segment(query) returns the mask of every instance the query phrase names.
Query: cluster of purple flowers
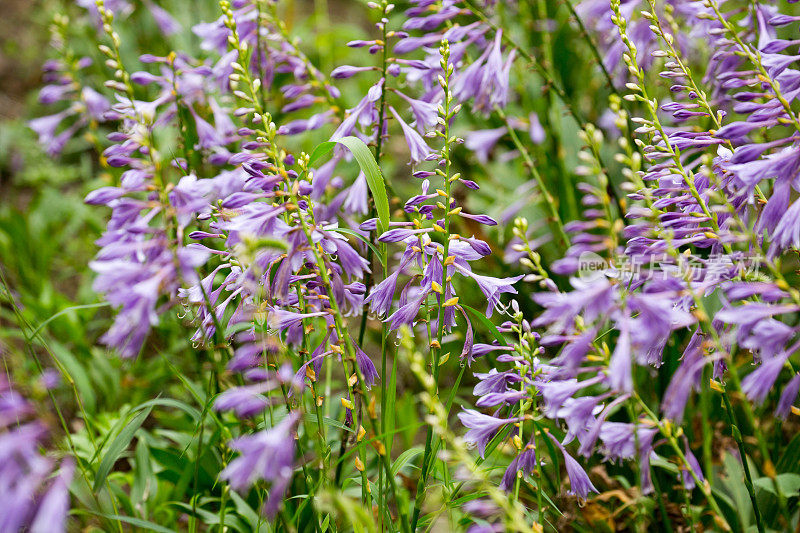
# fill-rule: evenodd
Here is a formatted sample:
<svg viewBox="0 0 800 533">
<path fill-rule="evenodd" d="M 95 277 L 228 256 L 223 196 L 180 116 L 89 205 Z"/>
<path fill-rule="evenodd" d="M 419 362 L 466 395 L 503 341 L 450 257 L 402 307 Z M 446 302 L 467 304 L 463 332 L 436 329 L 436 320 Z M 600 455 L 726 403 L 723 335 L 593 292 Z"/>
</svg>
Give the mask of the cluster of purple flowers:
<svg viewBox="0 0 800 533">
<path fill-rule="evenodd" d="M 461 416 L 480 452 L 502 427 L 518 423 L 517 417 L 503 418 L 502 412 L 515 413 L 521 401 L 539 397 L 545 416 L 561 421 L 565 430 L 564 445 L 577 438 L 579 454 L 589 457 L 597 450 L 608 460 L 634 459 L 639 463 L 642 490 L 653 491 L 649 460 L 670 434 L 668 423 L 682 424 L 692 392 L 709 386 L 708 376 L 717 391 L 740 388 L 753 404 L 760 405 L 779 380 L 784 383 L 774 416 L 785 419 L 797 397 L 800 377 L 790 359 L 800 347 L 792 317 L 797 315 L 799 293 L 786 282 L 780 263 L 782 255 L 800 244 L 796 206 L 791 199 L 798 173 L 797 116 L 790 103 L 798 97 L 795 56 L 781 53 L 796 43 L 776 38 L 774 28 L 796 21 L 778 14 L 772 6 L 755 6 L 759 43 L 751 46 L 751 32 L 733 27 L 715 5 L 686 2 L 677 10 L 712 35 L 713 59 L 708 71 L 709 88 L 705 90 L 684 65 L 681 45 L 692 35 L 672 36 L 654 11 L 644 12 L 641 20 L 629 27 L 626 22 L 640 2 L 612 2 L 612 9 L 584 1 L 578 12 L 600 11 L 597 30 L 614 29 L 623 39 L 606 51 L 609 68 L 617 65 L 625 52 L 632 101 L 645 102 L 649 116 L 635 119 L 646 167 L 628 186 L 633 203 L 624 214 L 629 221 L 622 232 L 623 251 L 605 233 L 614 223 L 607 219 L 605 187 L 584 185 L 585 220 L 566 225 L 574 243 L 552 271 L 570 277 L 571 289 L 534 294 L 533 299 L 545 310 L 533 320 L 506 323 L 506 330 L 520 332 L 522 342 L 496 360 L 513 364 L 509 370 L 478 374 L 477 405 L 502 407 L 493 417 L 467 410 Z M 662 366 L 666 344 L 683 331 L 691 335 L 660 404 L 660 415 L 641 411 L 633 377 L 635 364 L 656 369 Z M 671 81 L 674 101 L 658 106 L 647 94 L 646 66 L 655 59 L 667 58 L 660 76 Z M 615 257 L 621 250 L 627 260 L 644 267 L 629 271 L 612 264 L 600 274 L 582 272 L 587 257 Z M 684 436 L 681 479 L 689 490 L 704 476 Z M 573 491 L 583 497 L 594 487 L 571 459 L 565 457 Z M 738 259 L 759 250 L 767 276 L 749 277 Z M 518 469 L 529 475 L 533 467 L 524 458 L 530 447 L 522 447 L 503 478 L 507 490 Z M 754 369 L 739 383 L 734 358 L 737 347 L 751 352 Z M 610 418 L 627 403 L 640 413 L 623 423 Z M 553 349 L 558 353 L 544 364 L 533 358 Z M 661 111 L 671 114 L 674 126 L 663 125 Z M 721 306 L 713 315 L 705 307 L 715 299 Z M 688 274 L 680 265 L 691 259 L 694 271 Z M 707 254 L 720 254 L 727 262 L 707 260 Z M 743 118 L 725 123 L 731 113 Z M 637 50 L 647 59 L 639 64 Z M 544 328 L 541 337 L 533 328 Z"/>
<path fill-rule="evenodd" d="M 0 531 L 66 532 L 66 519 L 70 504 L 69 487 L 73 477 L 74 463 L 71 458 L 63 459 L 59 465 L 54 459 L 42 454 L 41 449 L 47 438 L 47 429 L 40 421 L 33 419 L 34 411 L 32 404 L 12 387 L 4 373 L 0 378 L 0 499 L 4 505 L 0 518 Z"/>
<path fill-rule="evenodd" d="M 142 71 L 123 64 L 113 18 L 130 10 L 127 1 L 86 4 L 108 43 L 100 47 L 114 78 L 106 83 L 112 99 L 78 83 L 77 76 L 90 60 L 69 58 L 48 65 L 42 103 L 72 102 L 66 110 L 30 122 L 49 152 L 57 154 L 85 124 L 102 121 L 118 124 L 102 154 L 104 165 L 122 169 L 117 182 L 90 192 L 85 202 L 110 208 L 111 216 L 92 267 L 96 289 L 117 309 L 113 325 L 101 340 L 125 358 L 137 357 L 166 310 L 182 304 L 195 325 L 194 344 L 230 348 L 227 370 L 241 375 L 241 384 L 220 394 L 214 407 L 247 420 L 285 403 L 286 415 L 273 426 L 237 438 L 229 445 L 239 454 L 220 475 L 239 491 L 266 480 L 272 489 L 264 511 L 274 517 L 299 463 L 296 435 L 303 423 L 306 386 L 318 407 L 316 382 L 325 362 L 340 361 L 348 390 L 341 392 L 347 430 L 361 422 L 359 398 L 388 376 L 380 375 L 361 338 L 346 322 L 371 311 L 392 331 L 410 328 L 429 348 L 436 378 L 445 339 L 465 319 L 461 358 L 470 365 L 492 353 L 493 368 L 475 375 L 476 409 L 466 408 L 457 415 L 482 458 L 493 438 L 507 429 L 515 450 L 499 488 L 513 493 L 521 478 L 541 469 L 542 444 L 561 451 L 572 493 L 583 499 L 597 489 L 567 447 L 575 440 L 578 456 L 638 462 L 642 492 L 653 491 L 650 463 L 662 446 L 673 446 L 687 490 L 705 479 L 687 438 L 669 429 L 683 422 L 693 392 L 713 385 L 723 391 L 739 389 L 757 405 L 781 382 L 776 416 L 786 418 L 797 396 L 800 378 L 790 360 L 800 345 L 791 318 L 800 310 L 800 293 L 787 283 L 780 260 L 800 245 L 800 145 L 800 119 L 792 103 L 800 97 L 800 71 L 793 69 L 798 41 L 777 38 L 775 29 L 798 21 L 760 3 L 736 27 L 715 2 L 674 1 L 641 13 L 641 1 L 581 2 L 575 12 L 589 21 L 604 55 L 603 63 L 644 116 L 631 118 L 637 138 L 622 145 L 645 166 L 626 173 L 629 202 L 612 202 L 614 187 L 603 164 L 583 172 L 583 217 L 562 227 L 570 240 L 560 259 L 544 267 L 531 239 L 526 222 L 518 218 L 507 261 L 531 267 L 543 290 L 531 295 L 540 312 L 527 319 L 516 301 L 504 306 L 501 295 L 516 295 L 524 273 L 500 278 L 475 271 L 493 251 L 486 239 L 458 234 L 459 229 L 498 225 L 490 215 L 472 212 L 455 194 L 481 189 L 471 176 L 452 171 L 452 151 L 463 143 L 484 164 L 502 137 L 526 130 L 532 144 L 543 143 L 546 134 L 535 113 L 457 138 L 450 130 L 463 105 L 486 117 L 504 110 L 515 97 L 509 83 L 519 53 L 471 2 L 415 0 L 406 11 L 402 28 L 390 29 L 393 3 L 371 3 L 380 38 L 347 42 L 380 59 L 380 65 L 341 65 L 327 75 L 318 69 L 290 35 L 273 1 L 223 0 L 219 19 L 192 27 L 207 58 L 180 53 L 140 56 Z M 389 222 L 381 219 L 367 171 L 348 172 L 352 153 L 337 145 L 329 162 L 284 148 L 287 137 L 324 130 L 332 141 L 372 144 L 379 162 L 392 130 L 402 134 L 419 190 Z M 659 369 L 669 342 L 689 339 L 659 406 L 646 406 L 635 389 L 637 368 Z M 514 342 L 476 343 L 468 303 L 459 299 L 467 284 L 475 284 L 486 301 L 485 317 L 505 316 L 498 331 Z M 713 54 L 703 80 L 695 79 L 682 58 L 702 37 Z M 629 272 L 613 265 L 586 278 L 582 272 L 587 256 L 620 257 L 643 267 Z M 354 106 L 347 107 L 335 82 L 371 76 L 368 89 Z M 370 249 L 397 243 L 396 264 L 379 280 Z M 670 85 L 670 99 L 659 103 L 648 91 L 653 82 L 645 73 L 657 67 Z M 145 2 L 165 36 L 180 31 L 178 23 L 160 7 Z M 737 267 L 741 256 L 762 252 L 765 276 L 755 277 Z M 749 349 L 755 369 L 739 381 L 736 354 Z M 581 123 L 583 138 L 597 158 L 600 131 Z M 673 35 L 674 17 L 694 21 L 690 32 Z M 47 494 L 38 509 L 61 509 L 65 502 Z M 429 433 L 421 476 L 423 489 L 431 450 Z M 555 419 L 560 438 L 542 424 Z M 524 206 L 515 204 L 503 216 L 508 219 Z M 689 276 L 681 265 L 690 259 L 695 267 Z M 442 139 L 441 150 L 428 145 L 432 138 Z M 711 253 L 730 261 L 710 262 Z M 18 515 L 29 521 L 33 507 Z M 59 476 L 51 491 L 67 482 Z"/>
</svg>

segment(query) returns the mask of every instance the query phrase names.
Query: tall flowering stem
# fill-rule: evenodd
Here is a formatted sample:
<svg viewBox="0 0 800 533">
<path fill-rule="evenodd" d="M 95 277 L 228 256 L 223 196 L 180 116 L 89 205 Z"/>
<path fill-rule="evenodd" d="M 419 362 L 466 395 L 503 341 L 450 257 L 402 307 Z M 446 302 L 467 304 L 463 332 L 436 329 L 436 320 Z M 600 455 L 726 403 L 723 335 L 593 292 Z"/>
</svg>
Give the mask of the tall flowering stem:
<svg viewBox="0 0 800 533">
<path fill-rule="evenodd" d="M 451 186 L 459 178 L 451 179 L 451 151 L 456 139 L 451 137 L 450 128 L 452 120 L 460 109 L 460 105 L 452 106 L 453 98 L 449 84 L 453 71 L 453 66 L 449 63 L 450 55 L 449 42 L 443 38 L 439 50 L 441 57 L 440 63 L 443 73 L 438 80 L 443 93 L 442 103 L 439 107 L 439 124 L 443 129 L 436 130 L 436 135 L 443 139 L 443 146 L 441 150 L 441 160 L 444 164 L 444 169 L 437 168 L 435 172 L 443 181 L 445 204 L 440 204 L 444 211 L 443 226 L 434 223 L 434 230 L 443 236 L 443 250 L 442 254 L 444 274 L 442 286 L 434 287 L 438 302 L 436 310 L 437 324 L 436 338 L 430 341 L 432 373 L 434 389 L 438 395 L 438 383 L 446 318 L 445 313 L 446 307 L 453 306 L 458 302 L 458 297 L 447 297 L 454 293 L 447 272 L 448 268 L 456 259 L 449 254 L 450 244 L 450 230 L 451 216 L 454 209 L 454 203 Z M 425 490 L 438 443 L 433 443 L 434 434 L 433 427 L 427 429 L 425 448 L 417 489 L 417 494 L 411 524 L 412 531 L 416 528 L 425 494 Z M 434 256 L 433 261 L 439 260 Z"/>
</svg>

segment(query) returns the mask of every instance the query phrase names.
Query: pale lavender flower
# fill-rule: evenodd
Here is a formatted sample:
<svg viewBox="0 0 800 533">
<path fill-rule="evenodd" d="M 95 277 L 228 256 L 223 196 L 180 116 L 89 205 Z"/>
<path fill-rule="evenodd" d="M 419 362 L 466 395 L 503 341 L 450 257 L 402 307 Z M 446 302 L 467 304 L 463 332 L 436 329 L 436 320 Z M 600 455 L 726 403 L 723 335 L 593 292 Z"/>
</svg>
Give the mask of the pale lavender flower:
<svg viewBox="0 0 800 533">
<path fill-rule="evenodd" d="M 420 135 L 419 133 L 403 121 L 393 107 L 390 107 L 390 111 L 401 126 L 404 134 L 407 146 L 409 147 L 411 163 L 417 163 L 429 159 L 434 153 L 428 146 L 424 139 Z"/>
<path fill-rule="evenodd" d="M 800 373 L 796 373 L 790 380 L 784 388 L 775 411 L 775 416 L 785 420 L 789 413 L 800 388 Z"/>
<path fill-rule="evenodd" d="M 760 366 L 745 377 L 742 381 L 742 390 L 751 400 L 757 404 L 762 403 L 773 386 L 781 370 L 789 357 L 790 352 L 784 352 L 768 359 L 762 362 Z"/>
<path fill-rule="evenodd" d="M 271 517 L 277 513 L 283 500 L 283 495 L 293 475 L 295 450 L 294 430 L 301 416 L 298 412 L 292 411 L 274 427 L 253 434 L 240 437 L 230 442 L 229 446 L 240 454 L 237 458 L 230 462 L 220 476 L 228 481 L 235 490 L 244 490 L 249 488 L 258 480 L 272 482 L 268 499 L 264 506 L 264 513 Z"/>
<path fill-rule="evenodd" d="M 487 305 L 486 316 L 491 317 L 494 310 L 500 308 L 500 295 L 506 293 L 513 294 L 517 294 L 517 290 L 512 286 L 524 277 L 522 275 L 508 278 L 497 278 L 490 276 L 476 274 L 466 268 L 456 264 L 456 269 L 464 275 L 473 279 L 478 285 L 481 291 L 487 299 Z"/>
<path fill-rule="evenodd" d="M 546 135 L 544 129 L 541 124 L 539 120 L 538 115 L 534 112 L 529 113 L 529 127 L 528 131 L 531 141 L 535 144 L 541 144 L 545 141 Z"/>
<path fill-rule="evenodd" d="M 485 447 L 500 428 L 506 425 L 517 421 L 517 418 L 507 419 L 497 418 L 493 416 L 483 414 L 473 409 L 464 409 L 462 412 L 458 413 L 458 417 L 462 424 L 469 429 L 464 438 L 466 442 L 475 444 L 477 446 L 480 456 L 484 458 Z"/>
<path fill-rule="evenodd" d="M 535 448 L 529 443 L 511 462 L 507 468 L 500 483 L 499 488 L 507 492 L 513 492 L 517 477 L 520 470 L 525 475 L 529 475 L 533 473 L 535 469 L 537 460 Z"/>
<path fill-rule="evenodd" d="M 583 500 L 587 498 L 590 492 L 599 492 L 592 483 L 584 469 L 580 465 L 567 451 L 563 445 L 549 431 L 547 434 L 558 447 L 561 450 L 570 483 L 570 489 L 569 493 L 574 495 Z"/>
<path fill-rule="evenodd" d="M 152 2 L 148 1 L 145 4 L 153 17 L 162 33 L 167 36 L 174 35 L 181 31 L 181 26 L 169 12 Z"/>
<path fill-rule="evenodd" d="M 484 163 L 488 161 L 490 153 L 499 140 L 508 132 L 506 126 L 494 129 L 478 130 L 471 131 L 466 134 L 464 146 L 468 149 L 474 152 L 479 162 Z"/>
<path fill-rule="evenodd" d="M 353 343 L 356 350 L 356 362 L 363 378 L 367 389 L 371 388 L 380 377 L 371 359 L 357 344 Z"/>
</svg>

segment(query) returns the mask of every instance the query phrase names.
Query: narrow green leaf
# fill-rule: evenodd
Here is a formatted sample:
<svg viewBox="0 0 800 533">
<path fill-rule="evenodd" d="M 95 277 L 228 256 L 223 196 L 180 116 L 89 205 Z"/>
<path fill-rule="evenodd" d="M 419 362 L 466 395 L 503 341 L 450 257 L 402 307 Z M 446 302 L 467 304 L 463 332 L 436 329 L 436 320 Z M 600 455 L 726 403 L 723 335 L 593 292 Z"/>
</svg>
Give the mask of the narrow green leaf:
<svg viewBox="0 0 800 533">
<path fill-rule="evenodd" d="M 373 198 L 378 216 L 378 232 L 382 233 L 388 229 L 390 217 L 388 198 L 383 177 L 372 153 L 366 144 L 356 137 L 350 136 L 333 141 L 329 141 L 322 143 L 315 148 L 310 157 L 309 163 L 310 167 L 322 157 L 330 152 L 337 143 L 346 146 L 351 152 L 365 176 Z"/>
<path fill-rule="evenodd" d="M 122 453 L 129 445 L 135 433 L 141 426 L 149 415 L 153 406 L 149 406 L 137 414 L 116 437 L 111 443 L 97 470 L 93 487 L 94 492 L 97 492 L 102 486 L 116 461 Z"/>
<path fill-rule="evenodd" d="M 230 491 L 229 496 L 234 503 L 238 514 L 246 521 L 248 526 L 252 528 L 253 531 L 267 532 L 269 529 L 266 522 L 266 519 L 255 510 L 235 491 Z"/>
<path fill-rule="evenodd" d="M 149 408 L 156 406 L 177 408 L 185 412 L 196 421 L 200 418 L 201 414 L 199 410 L 179 400 L 168 398 L 155 398 L 138 405 L 134 410 L 134 412 Z"/>
<path fill-rule="evenodd" d="M 542 494 L 545 499 L 547 500 L 550 505 L 550 510 L 552 511 L 556 511 L 560 516 L 564 516 L 563 514 L 553 500 L 548 495 L 546 490 L 542 490 Z"/>
<path fill-rule="evenodd" d="M 83 364 L 73 355 L 71 351 L 57 342 L 52 342 L 50 345 L 51 350 L 61 365 L 63 371 L 67 374 L 66 378 L 70 379 L 74 382 L 86 410 L 91 413 L 96 411 L 97 401 L 97 395 L 95 391 L 95 387 Z"/>
<path fill-rule="evenodd" d="M 392 366 L 387 393 L 387 404 L 385 407 L 387 415 L 384 420 L 387 437 L 385 446 L 388 455 L 390 458 L 394 439 L 394 432 L 396 425 L 396 413 L 397 373 L 398 357 L 392 357 Z"/>
<path fill-rule="evenodd" d="M 135 451 L 135 475 L 131 489 L 131 500 L 144 511 L 148 508 L 147 503 L 152 498 L 154 499 L 158 486 L 158 480 L 153 470 L 149 452 L 149 448 L 145 439 L 140 438 L 137 443 Z"/>
<path fill-rule="evenodd" d="M 506 341 L 503 337 L 499 332 L 494 324 L 487 318 L 486 318 L 485 314 L 467 305 L 458 303 L 475 318 L 482 323 L 485 327 L 499 343 L 506 344 Z"/>
<path fill-rule="evenodd" d="M 399 471 L 408 463 L 414 458 L 424 452 L 424 448 L 418 446 L 409 449 L 404 452 L 393 462 L 391 470 L 392 474 L 396 476 Z"/>
<path fill-rule="evenodd" d="M 200 508 L 194 509 L 188 504 L 181 502 L 169 502 L 169 505 L 175 506 L 184 509 L 187 513 L 192 514 L 201 520 L 206 526 L 220 525 L 220 517 L 218 513 L 205 510 Z M 230 528 L 242 532 L 248 532 L 253 531 L 247 527 L 237 515 L 231 511 L 226 513 L 225 522 L 226 528 Z"/>
<path fill-rule="evenodd" d="M 161 533 L 174 533 L 174 530 L 169 529 L 149 521 L 138 518 L 113 514 L 97 513 L 91 511 L 87 511 L 101 517 L 119 522 L 123 522 L 148 531 L 153 531 Z"/>
<path fill-rule="evenodd" d="M 318 160 L 332 151 L 336 144 L 336 141 L 327 141 L 322 143 L 321 143 L 313 150 L 309 160 L 309 167 L 314 167 Z"/>
<path fill-rule="evenodd" d="M 323 424 L 351 433 L 356 433 L 353 429 L 346 426 L 340 422 L 336 420 L 329 417 L 323 417 Z M 316 424 L 317 420 L 316 415 L 312 414 L 305 414 L 304 419 L 309 422 Z"/>
<path fill-rule="evenodd" d="M 789 472 L 800 473 L 800 434 L 797 434 L 789 443 L 780 459 L 776 465 L 776 470 L 779 472 Z"/>
<path fill-rule="evenodd" d="M 336 141 L 348 147 L 349 148 L 366 177 L 369 186 L 372 193 L 379 221 L 379 232 L 382 233 L 388 229 L 390 217 L 388 198 L 383 177 L 372 153 L 364 142 L 355 137 L 349 136 Z"/>
<path fill-rule="evenodd" d="M 52 321 L 61 316 L 72 311 L 87 309 L 92 309 L 109 306 L 109 302 L 102 302 L 93 304 L 79 305 L 68 307 L 56 313 L 45 320 L 28 336 L 29 340 L 34 339 L 43 328 Z"/>
</svg>

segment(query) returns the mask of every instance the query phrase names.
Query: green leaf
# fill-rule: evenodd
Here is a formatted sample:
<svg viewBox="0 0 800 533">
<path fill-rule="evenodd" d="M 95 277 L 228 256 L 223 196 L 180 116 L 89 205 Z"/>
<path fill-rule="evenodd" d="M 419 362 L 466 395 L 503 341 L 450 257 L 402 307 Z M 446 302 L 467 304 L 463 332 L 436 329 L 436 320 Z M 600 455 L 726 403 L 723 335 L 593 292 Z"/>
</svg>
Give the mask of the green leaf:
<svg viewBox="0 0 800 533">
<path fill-rule="evenodd" d="M 651 466 L 661 468 L 667 471 L 676 475 L 680 473 L 678 466 L 668 461 L 659 455 L 653 453 L 650 458 L 650 462 Z"/>
<path fill-rule="evenodd" d="M 174 530 L 169 529 L 149 521 L 137 518 L 113 514 L 97 513 L 90 511 L 88 512 L 107 519 L 119 522 L 123 522 L 148 531 L 153 531 L 161 533 L 174 533 Z"/>
<path fill-rule="evenodd" d="M 192 509 L 191 505 L 181 502 L 169 502 L 169 505 L 178 507 L 184 509 L 187 513 L 192 514 L 202 521 L 206 526 L 216 525 L 220 525 L 220 517 L 218 512 L 213 513 L 201 508 Z M 231 512 L 227 512 L 225 518 L 225 524 L 226 528 L 231 528 L 241 532 L 248 532 L 253 531 L 245 525 L 240 518 Z"/>
<path fill-rule="evenodd" d="M 86 367 L 73 355 L 71 351 L 57 342 L 49 344 L 53 354 L 66 374 L 65 378 L 74 382 L 75 386 L 85 408 L 89 412 L 95 412 L 97 405 L 97 397 L 93 383 L 86 371 Z"/>
<path fill-rule="evenodd" d="M 388 198 L 383 177 L 372 153 L 366 144 L 361 140 L 351 135 L 334 141 L 329 141 L 322 143 L 315 148 L 310 157 L 309 166 L 313 165 L 320 158 L 330 152 L 337 143 L 345 146 L 351 151 L 361 170 L 365 175 L 368 185 L 372 194 L 378 216 L 378 232 L 382 233 L 388 229 L 390 217 Z"/>
<path fill-rule="evenodd" d="M 351 433 L 356 433 L 353 429 L 346 426 L 340 422 L 332 418 L 328 417 L 323 417 L 323 424 Z M 305 420 L 312 423 L 316 425 L 317 421 L 316 415 L 311 413 L 303 415 Z"/>
<path fill-rule="evenodd" d="M 321 143 L 313 150 L 309 160 L 309 167 L 315 166 L 318 160 L 332 151 L 334 147 L 337 143 L 334 141 L 327 141 L 322 143 Z"/>
<path fill-rule="evenodd" d="M 423 453 L 424 452 L 424 448 L 418 446 L 409 449 L 402 453 L 393 463 L 391 468 L 392 474 L 396 476 L 399 471 L 408 463 L 415 457 Z"/>
<path fill-rule="evenodd" d="M 783 473 L 776 476 L 777 484 L 783 494 L 788 498 L 795 496 L 800 490 L 800 475 L 793 473 Z M 768 477 L 762 477 L 754 480 L 754 485 L 758 488 L 769 492 L 774 495 L 776 495 L 775 486 L 772 479 Z"/>
<path fill-rule="evenodd" d="M 196 421 L 200 418 L 201 414 L 199 410 L 179 400 L 168 398 L 156 398 L 138 405 L 133 411 L 139 411 L 156 406 L 177 408 L 185 412 Z"/>
<path fill-rule="evenodd" d="M 109 306 L 109 302 L 102 302 L 93 304 L 79 305 L 68 307 L 54 314 L 40 324 L 28 337 L 29 340 L 34 339 L 42 329 L 50 322 L 63 315 L 72 311 L 87 309 L 92 309 Z"/>
<path fill-rule="evenodd" d="M 787 472 L 800 473 L 800 434 L 797 434 L 789 443 L 780 459 L 776 465 L 776 470 L 780 472 Z"/>
<path fill-rule="evenodd" d="M 264 517 L 262 516 L 255 510 L 235 491 L 230 491 L 229 496 L 234 503 L 238 514 L 246 521 L 248 526 L 252 528 L 252 532 L 257 530 L 265 532 L 269 531 L 269 528 Z"/>
<path fill-rule="evenodd" d="M 485 314 L 467 305 L 458 303 L 475 318 L 482 323 L 485 327 L 499 343 L 505 345 L 506 341 L 503 337 L 499 332 L 494 324 L 487 318 L 486 318 Z"/>
<path fill-rule="evenodd" d="M 376 533 L 376 529 L 372 513 L 368 513 L 361 504 L 339 492 L 332 492 L 330 495 L 330 501 L 323 503 L 322 508 L 326 507 L 335 512 L 353 529 L 354 533 Z"/>
<path fill-rule="evenodd" d="M 125 449 L 127 448 L 136 432 L 141 426 L 149 415 L 153 406 L 151 405 L 135 416 L 116 437 L 110 444 L 106 453 L 100 463 L 97 470 L 93 487 L 93 491 L 97 492 L 102 486 L 116 461 Z"/>
<path fill-rule="evenodd" d="M 148 501 L 155 501 L 155 495 L 158 488 L 158 480 L 153 470 L 151 459 L 149 452 L 149 448 L 145 439 L 140 438 L 137 443 L 135 451 L 135 475 L 131 489 L 131 498 L 141 510 L 146 510 L 148 507 Z"/>
</svg>

